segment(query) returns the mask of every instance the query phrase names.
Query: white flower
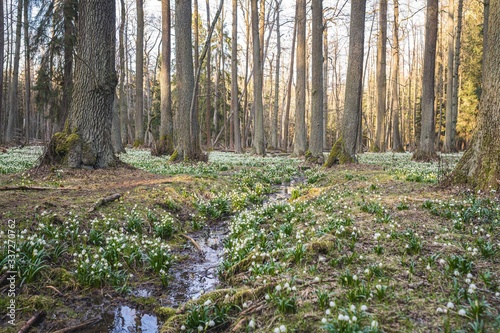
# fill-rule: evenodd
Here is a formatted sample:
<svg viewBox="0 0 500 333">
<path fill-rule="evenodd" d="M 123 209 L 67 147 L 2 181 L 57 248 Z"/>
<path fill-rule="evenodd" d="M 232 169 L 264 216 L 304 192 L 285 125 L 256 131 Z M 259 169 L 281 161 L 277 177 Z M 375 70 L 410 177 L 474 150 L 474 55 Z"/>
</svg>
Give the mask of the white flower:
<svg viewBox="0 0 500 333">
<path fill-rule="evenodd" d="M 270 295 L 268 294 L 266 294 L 265 297 L 266 300 L 269 300 L 270 299 Z"/>
<path fill-rule="evenodd" d="M 440 307 L 439 306 L 436 310 L 437 313 L 444 313 L 444 310 Z"/>
<path fill-rule="evenodd" d="M 202 332 L 203 330 L 203 326 L 199 325 L 201 326 L 197 326 L 199 327 L 197 328 L 199 332 Z"/>
<path fill-rule="evenodd" d="M 367 309 L 368 309 L 366 305 L 362 305 L 361 308 L 362 311 L 367 311 Z"/>
<path fill-rule="evenodd" d="M 280 286 L 279 284 L 275 287 L 276 291 L 281 291 L 282 288 L 281 285 Z"/>
<path fill-rule="evenodd" d="M 215 325 L 215 324 L 214 320 L 210 320 L 209 324 L 207 324 L 211 327 L 214 327 Z"/>
<path fill-rule="evenodd" d="M 353 312 L 355 312 L 356 308 L 354 304 L 353 306 L 351 303 L 350 308 L 350 310 Z"/>
<path fill-rule="evenodd" d="M 329 305 L 331 306 L 329 307 L 335 307 L 336 305 L 337 304 L 333 301 L 330 301 Z"/>
<path fill-rule="evenodd" d="M 447 308 L 452 309 L 454 308 L 454 304 L 452 302 L 448 302 L 447 304 Z"/>
<path fill-rule="evenodd" d="M 326 315 L 330 315 L 331 314 L 331 310 L 329 309 L 328 308 L 325 312 Z"/>
<path fill-rule="evenodd" d="M 276 328 L 274 328 L 273 332 L 276 333 L 280 333 L 280 328 L 278 327 Z"/>
<path fill-rule="evenodd" d="M 458 312 L 459 315 L 462 316 L 466 316 L 466 312 L 465 309 L 460 309 Z"/>
<path fill-rule="evenodd" d="M 287 332 L 287 329 L 285 325 L 281 325 L 279 329 L 280 329 L 280 332 Z"/>
<path fill-rule="evenodd" d="M 375 320 L 374 319 L 371 323 L 371 328 L 376 329 L 374 328 L 378 328 L 378 322 Z"/>
<path fill-rule="evenodd" d="M 324 324 L 328 323 L 327 322 L 327 319 L 326 318 L 322 318 L 321 322 Z"/>
<path fill-rule="evenodd" d="M 354 322 L 358 321 L 357 320 L 357 317 L 356 316 L 352 316 L 351 320 Z"/>
<path fill-rule="evenodd" d="M 243 303 L 243 308 L 247 308 L 248 307 L 248 303 L 246 302 Z"/>
<path fill-rule="evenodd" d="M 472 279 L 473 277 L 474 276 L 470 273 L 468 273 L 467 276 L 467 278 Z"/>
<path fill-rule="evenodd" d="M 185 325 L 182 325 L 180 329 L 183 331 L 186 329 Z"/>
<path fill-rule="evenodd" d="M 250 320 L 249 325 L 248 323 L 249 328 L 254 329 L 256 325 L 255 326 L 255 322 L 252 318 L 252 320 Z"/>
<path fill-rule="evenodd" d="M 320 278 L 319 277 L 315 277 L 314 280 L 314 282 L 319 282 L 320 280 Z"/>
</svg>

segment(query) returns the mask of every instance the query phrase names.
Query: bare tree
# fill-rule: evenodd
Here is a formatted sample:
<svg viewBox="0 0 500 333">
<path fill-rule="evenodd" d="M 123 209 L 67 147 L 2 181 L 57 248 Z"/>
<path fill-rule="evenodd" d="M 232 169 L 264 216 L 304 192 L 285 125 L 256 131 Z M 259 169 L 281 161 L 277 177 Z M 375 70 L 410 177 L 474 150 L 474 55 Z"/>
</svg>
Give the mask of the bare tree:
<svg viewBox="0 0 500 333">
<path fill-rule="evenodd" d="M 171 86 L 171 17 L 170 0 L 162 0 L 162 37 L 161 60 L 160 82 L 161 94 L 160 109 L 161 117 L 160 124 L 159 143 L 155 152 L 159 155 L 168 154 L 168 155 L 172 154 L 174 150 L 173 133 L 173 120 L 172 109 Z"/>
<path fill-rule="evenodd" d="M 22 16 L 23 8 L 23 0 L 18 0 L 17 16 L 17 20 L 15 38 L 15 47 L 13 65 L 11 86 L 9 88 L 9 109 L 8 120 L 5 139 L 7 142 L 11 142 L 14 138 L 15 132 L 17 131 L 19 124 L 19 109 L 17 96 L 18 92 L 19 76 L 20 49 L 21 43 Z"/>
<path fill-rule="evenodd" d="M 399 5 L 398 0 L 394 0 L 394 14 L 393 33 L 392 54 L 391 91 L 391 102 L 392 124 L 392 152 L 400 152 L 404 151 L 401 140 L 401 135 L 399 127 L 400 112 L 399 89 Z"/>
<path fill-rule="evenodd" d="M 276 34 L 277 48 L 276 55 L 275 82 L 274 101 L 274 105 L 271 123 L 271 145 L 274 149 L 278 147 L 278 123 L 279 101 L 280 72 L 281 48 L 280 21 L 280 12 L 281 0 L 276 0 Z"/>
<path fill-rule="evenodd" d="M 294 70 L 295 47 L 297 32 L 297 12 L 298 8 L 296 5 L 296 13 L 295 17 L 296 17 L 293 30 L 292 43 L 291 48 L 290 65 L 289 76 L 287 86 L 286 104 L 285 111 L 283 115 L 283 124 L 282 129 L 283 127 L 282 149 L 288 152 L 289 126 L 290 113 L 291 101 L 291 95 L 292 85 Z"/>
<path fill-rule="evenodd" d="M 211 52 L 207 52 L 206 71 L 207 80 L 206 87 L 206 107 L 205 120 L 206 142 L 207 148 L 210 149 L 211 147 L 211 128 L 210 123 L 211 125 L 210 118 L 212 105 L 211 104 L 211 78 L 212 80 L 211 73 Z M 206 0 L 207 22 L 207 32 L 210 28 L 210 9 L 209 0 Z M 209 45 L 209 49 L 211 49 L 211 40 L 208 40 Z"/>
<path fill-rule="evenodd" d="M 137 26 L 136 49 L 136 99 L 135 122 L 135 139 L 134 146 L 139 146 L 143 145 L 144 131 L 143 127 L 144 125 L 143 115 L 144 109 L 144 99 L 143 95 L 144 83 L 144 75 L 143 71 L 144 63 L 144 14 L 143 6 L 144 0 L 136 0 L 137 14 Z"/>
<path fill-rule="evenodd" d="M 435 150 L 435 114 L 434 110 L 435 84 L 436 46 L 437 41 L 438 19 L 438 0 L 427 0 L 427 10 L 425 38 L 424 61 L 422 79 L 422 98 L 421 127 L 420 144 L 414 155 L 414 159 L 420 161 L 428 161 L 437 157 Z"/>
<path fill-rule="evenodd" d="M 238 37 L 237 31 L 238 23 L 237 19 L 238 15 L 237 7 L 237 0 L 232 0 L 232 43 L 231 66 L 231 110 L 233 119 L 233 123 L 234 131 L 233 129 L 234 139 L 234 148 L 236 153 L 241 153 L 242 151 L 240 130 L 238 96 L 238 69 L 237 65 L 238 47 L 237 39 Z"/>
<path fill-rule="evenodd" d="M 296 156 L 303 156 L 306 151 L 306 129 L 305 116 L 306 94 L 306 0 L 297 0 L 297 13 L 296 17 L 297 23 L 297 54 L 296 56 L 297 68 L 296 96 L 295 121 L 294 147 L 293 154 Z"/>
<path fill-rule="evenodd" d="M 351 17 L 350 28 L 348 64 L 346 80 L 345 97 L 344 114 L 342 124 L 341 136 L 333 146 L 325 166 L 330 167 L 337 163 L 351 163 L 356 161 L 356 149 L 359 124 L 362 83 L 364 48 L 364 34 L 365 22 L 366 0 L 353 0 L 351 3 Z"/>
<path fill-rule="evenodd" d="M 0 128 L 0 142 L 2 142 L 3 134 L 3 88 L 4 72 L 3 68 L 4 60 L 4 43 L 5 39 L 4 22 L 4 1 L 0 0 L 0 63 L 2 67 L 0 71 Z"/>
<path fill-rule="evenodd" d="M 377 111 L 376 134 L 375 143 L 373 147 L 375 151 L 386 151 L 386 143 L 384 139 L 385 133 L 386 100 L 386 83 L 387 79 L 386 74 L 386 60 L 387 28 L 387 14 L 388 0 L 380 0 L 379 23 L 379 31 L 377 47 Z"/>
<path fill-rule="evenodd" d="M 307 159 L 314 162 L 322 164 L 324 162 L 323 153 L 323 83 L 323 23 L 323 13 L 322 0 L 311 0 L 312 14 L 312 47 L 311 62 L 312 74 L 311 81 L 312 93 L 311 100 L 312 104 L 311 111 L 311 126 L 309 150 L 311 156 Z"/>
<path fill-rule="evenodd" d="M 265 154 L 265 144 L 263 120 L 263 110 L 262 91 L 263 79 L 261 59 L 261 49 L 259 33 L 259 14 L 257 4 L 258 0 L 251 0 L 252 37 L 253 41 L 253 50 L 254 76 L 253 80 L 254 84 L 254 101 L 255 117 L 254 140 L 254 146 L 256 154 L 264 156 Z"/>
</svg>

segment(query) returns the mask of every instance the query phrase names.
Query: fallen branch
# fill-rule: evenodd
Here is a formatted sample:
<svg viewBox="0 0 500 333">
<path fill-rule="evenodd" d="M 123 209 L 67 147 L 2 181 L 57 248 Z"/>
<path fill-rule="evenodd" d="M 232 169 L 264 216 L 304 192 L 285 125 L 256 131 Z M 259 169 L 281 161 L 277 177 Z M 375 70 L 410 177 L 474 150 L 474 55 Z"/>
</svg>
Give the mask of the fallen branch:
<svg viewBox="0 0 500 333">
<path fill-rule="evenodd" d="M 33 316 L 27 321 L 25 325 L 24 324 L 18 332 L 19 333 L 24 333 L 28 332 L 28 330 L 40 320 L 44 318 L 46 316 L 46 312 L 45 311 L 41 311 Z"/>
<path fill-rule="evenodd" d="M 181 236 L 190 241 L 197 249 L 199 251 L 202 253 L 203 253 L 203 251 L 197 242 L 192 238 L 184 234 L 181 234 Z"/>
<path fill-rule="evenodd" d="M 53 333 L 64 333 L 76 331 L 86 327 L 87 326 L 94 324 L 100 321 L 101 319 L 100 317 L 96 317 L 80 324 L 73 326 L 65 328 L 52 332 Z"/>
<path fill-rule="evenodd" d="M 67 188 L 56 188 L 42 187 L 38 187 L 18 186 L 14 186 L 10 187 L 6 186 L 8 187 L 0 187 L 0 191 L 15 191 L 19 190 L 28 191 L 38 191 L 57 190 L 67 190 Z"/>
<path fill-rule="evenodd" d="M 98 208 L 107 204 L 114 201 L 118 200 L 121 196 L 118 192 L 114 194 L 99 200 L 94 205 L 89 211 L 89 212 L 93 212 L 94 211 Z"/>
</svg>

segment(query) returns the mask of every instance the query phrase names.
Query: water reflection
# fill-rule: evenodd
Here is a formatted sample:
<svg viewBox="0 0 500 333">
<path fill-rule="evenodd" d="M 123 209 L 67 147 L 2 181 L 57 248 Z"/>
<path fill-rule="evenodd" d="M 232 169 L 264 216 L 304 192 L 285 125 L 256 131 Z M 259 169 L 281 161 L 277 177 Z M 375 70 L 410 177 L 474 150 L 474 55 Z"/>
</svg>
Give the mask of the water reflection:
<svg viewBox="0 0 500 333">
<path fill-rule="evenodd" d="M 152 315 L 146 314 L 142 314 L 134 309 L 127 306 L 119 306 L 115 311 L 113 326 L 109 332 L 112 333 L 158 333 L 158 321 L 157 317 Z"/>
</svg>

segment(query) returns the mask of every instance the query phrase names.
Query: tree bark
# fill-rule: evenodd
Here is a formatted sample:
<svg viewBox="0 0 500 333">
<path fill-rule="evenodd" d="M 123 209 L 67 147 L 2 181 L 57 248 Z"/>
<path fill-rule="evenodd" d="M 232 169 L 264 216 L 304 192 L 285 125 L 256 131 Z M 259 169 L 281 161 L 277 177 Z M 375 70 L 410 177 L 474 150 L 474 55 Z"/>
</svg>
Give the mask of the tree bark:
<svg viewBox="0 0 500 333">
<path fill-rule="evenodd" d="M 324 50 L 323 59 L 323 125 L 322 123 L 323 128 L 322 135 L 323 135 L 322 142 L 323 150 L 327 148 L 328 145 L 327 142 L 328 114 L 329 109 L 328 106 L 328 88 L 329 84 L 328 79 L 328 60 L 329 54 L 328 35 L 327 22 L 324 18 L 323 37 L 323 46 Z"/>
<path fill-rule="evenodd" d="M 285 110 L 283 124 L 283 129 L 282 148 L 284 151 L 288 151 L 289 127 L 290 112 L 291 102 L 291 95 L 293 76 L 294 72 L 295 54 L 295 47 L 297 32 L 297 17 L 295 20 L 293 32 L 291 51 L 290 62 L 290 66 L 289 77 L 287 85 L 286 107 Z M 296 5 L 296 18 L 297 16 L 297 12 L 298 8 Z"/>
<path fill-rule="evenodd" d="M 176 128 L 178 135 L 176 150 L 171 157 L 172 160 L 196 161 L 204 159 L 199 143 L 198 112 L 194 107 L 193 94 L 195 94 L 195 86 L 193 69 L 192 36 L 192 11 L 191 0 L 176 0 L 175 41 L 176 45 L 177 93 L 178 109 L 176 113 Z"/>
<path fill-rule="evenodd" d="M 392 120 L 392 152 L 402 152 L 404 151 L 401 139 L 401 134 L 399 128 L 400 111 L 399 92 L 399 5 L 398 0 L 394 0 L 394 9 L 393 38 L 392 63 L 393 65 L 391 74 L 392 78 L 391 82 L 392 86 L 391 98 Z"/>
<path fill-rule="evenodd" d="M 296 54 L 297 70 L 296 94 L 295 125 L 294 146 L 293 155 L 296 156 L 302 156 L 306 153 L 307 145 L 305 116 L 306 94 L 306 0 L 297 0 L 297 14 L 296 18 L 297 22 L 297 56 Z"/>
<path fill-rule="evenodd" d="M 312 14 L 312 42 L 311 67 L 312 71 L 311 82 L 312 93 L 311 100 L 311 127 L 309 148 L 310 156 L 309 160 L 315 163 L 323 164 L 324 161 L 323 154 L 323 81 L 323 13 L 322 0 L 311 0 Z"/>
<path fill-rule="evenodd" d="M 127 130 L 128 124 L 128 117 L 127 100 L 125 90 L 126 67 L 125 50 L 124 44 L 125 32 L 126 11 L 125 6 L 125 0 L 120 0 L 121 9 L 120 7 L 121 20 L 119 30 L 119 51 L 120 65 L 119 88 L 119 100 L 120 122 L 120 128 L 122 144 L 126 144 L 128 140 Z"/>
<path fill-rule="evenodd" d="M 448 9 L 447 29 L 448 39 L 448 54 L 446 76 L 446 114 L 445 137 L 443 152 L 452 152 L 454 148 L 454 137 L 452 137 L 452 130 L 451 132 L 452 124 L 453 102 L 453 65 L 455 57 L 454 56 L 454 10 L 455 12 L 454 4 L 454 0 L 449 0 Z"/>
<path fill-rule="evenodd" d="M 24 0 L 24 31 L 25 53 L 25 116 L 24 120 L 25 132 L 25 144 L 29 146 L 30 137 L 31 109 L 31 69 L 29 32 L 29 4 L 28 0 Z"/>
<path fill-rule="evenodd" d="M 237 21 L 238 15 L 238 11 L 237 0 L 232 0 L 232 43 L 231 66 L 231 109 L 233 120 L 233 124 L 234 144 L 234 148 L 236 153 L 241 153 L 242 151 L 240 128 L 239 114 L 238 91 L 238 68 L 237 64 L 238 50 L 238 45 L 237 40 L 238 36 L 237 29 L 238 25 Z"/>
<path fill-rule="evenodd" d="M 362 84 L 363 67 L 364 47 L 364 32 L 365 22 L 366 0 L 353 0 L 351 3 L 351 15 L 349 45 L 348 66 L 347 70 L 345 94 L 344 113 L 342 124 L 341 136 L 333 146 L 325 166 L 330 167 L 337 163 L 342 164 L 356 162 L 356 148 L 358 133 Z"/>
<path fill-rule="evenodd" d="M 50 164 L 61 163 L 71 167 L 87 167 L 102 168 L 116 165 L 117 160 L 114 154 L 111 139 L 111 128 L 114 96 L 117 79 L 115 69 L 115 29 L 116 9 L 114 0 L 81 0 L 79 4 L 77 51 L 74 86 L 70 113 L 68 130 L 54 135 L 42 160 L 42 164 Z"/>
<path fill-rule="evenodd" d="M 207 148 L 211 150 L 211 128 L 210 123 L 211 125 L 210 118 L 212 105 L 211 104 L 211 78 L 212 80 L 211 73 L 211 51 L 207 53 L 206 71 L 206 75 L 207 79 L 206 86 L 206 107 L 205 120 L 206 142 Z M 210 28 L 210 11 L 209 0 L 206 0 L 207 20 L 207 32 Z M 208 40 L 209 44 L 209 50 L 211 50 L 211 40 Z"/>
<path fill-rule="evenodd" d="M 134 146 L 143 146 L 144 130 L 144 122 L 143 118 L 144 106 L 144 99 L 143 95 L 144 83 L 144 75 L 143 71 L 144 65 L 144 15 L 143 4 L 144 0 L 136 0 L 137 14 L 137 26 L 136 49 L 136 99 L 135 122 L 135 139 Z"/>
<path fill-rule="evenodd" d="M 379 23 L 379 29 L 377 53 L 377 116 L 375 140 L 374 151 L 386 151 L 386 143 L 384 139 L 385 131 L 386 101 L 386 90 L 387 92 L 386 83 L 387 79 L 386 70 L 386 59 L 387 27 L 387 10 L 388 4 L 387 0 L 380 0 Z"/>
<path fill-rule="evenodd" d="M 11 142 L 14 138 L 14 136 L 18 128 L 19 124 L 19 116 L 18 95 L 19 72 L 20 52 L 21 38 L 23 2 L 22 0 L 18 0 L 17 16 L 17 20 L 15 38 L 15 46 L 13 66 L 11 86 L 9 92 L 9 111 L 8 120 L 5 138 L 6 142 Z"/>
<path fill-rule="evenodd" d="M 276 30 L 277 52 L 276 57 L 275 80 L 274 105 L 271 124 L 271 147 L 275 149 L 278 147 L 278 123 L 279 101 L 280 72 L 281 67 L 280 63 L 281 57 L 281 46 L 280 23 L 280 9 L 281 1 L 276 1 Z"/>
<path fill-rule="evenodd" d="M 174 150 L 173 133 L 173 120 L 172 109 L 171 86 L 171 17 L 170 0 L 162 0 L 162 37 L 161 60 L 160 83 L 161 94 L 160 109 L 161 114 L 159 140 L 156 153 L 159 155 L 172 154 Z"/>
<path fill-rule="evenodd" d="M 457 151 L 456 142 L 456 130 L 458 114 L 459 100 L 458 96 L 459 94 L 459 84 L 460 80 L 459 76 L 460 56 L 461 42 L 462 20 L 463 4 L 463 0 L 458 0 L 457 17 L 457 21 L 455 37 L 453 69 L 453 86 L 451 123 L 450 132 L 451 139 L 450 144 L 451 151 Z"/>
<path fill-rule="evenodd" d="M 2 67 L 0 71 L 0 143 L 3 142 L 4 125 L 3 106 L 3 89 L 4 71 L 3 67 L 4 61 L 4 45 L 5 41 L 4 18 L 4 1 L 0 0 L 0 63 Z"/>
<path fill-rule="evenodd" d="M 260 56 L 261 54 L 261 49 L 259 33 L 259 14 L 257 4 L 258 0 L 251 0 L 252 37 L 253 41 L 253 60 L 254 64 L 253 68 L 254 74 L 253 83 L 254 81 L 254 103 L 255 115 L 254 138 L 253 142 L 256 155 L 265 156 L 265 144 L 263 120 L 263 112 L 262 87 L 263 83 L 262 64 Z"/>
<path fill-rule="evenodd" d="M 435 150 L 435 114 L 434 110 L 435 84 L 435 68 L 437 35 L 438 25 L 438 0 L 427 0 L 427 10 L 425 40 L 424 59 L 422 79 L 422 102 L 420 144 L 413 157 L 417 161 L 427 161 L 437 158 Z"/>
<path fill-rule="evenodd" d="M 478 125 L 473 139 L 470 146 L 457 165 L 451 177 L 452 181 L 458 183 L 465 183 L 477 189 L 488 190 L 500 190 L 500 135 L 500 94 L 500 48 L 496 47 L 490 47 L 485 57 L 482 81 L 482 91 L 478 119 Z M 495 46 L 500 44 L 500 1 L 492 1 L 490 4 L 488 35 L 487 44 L 491 46 Z"/>
</svg>

